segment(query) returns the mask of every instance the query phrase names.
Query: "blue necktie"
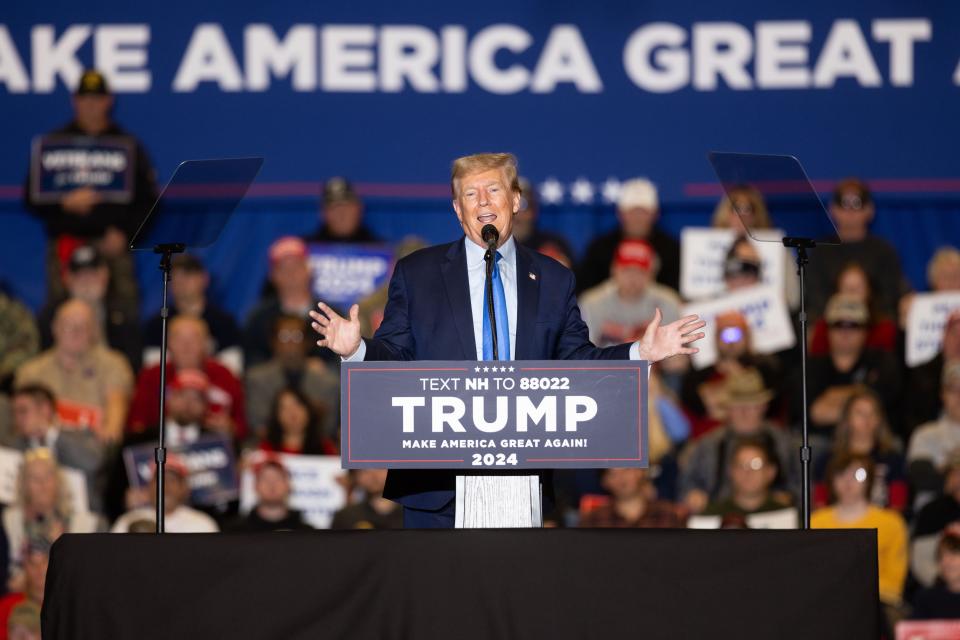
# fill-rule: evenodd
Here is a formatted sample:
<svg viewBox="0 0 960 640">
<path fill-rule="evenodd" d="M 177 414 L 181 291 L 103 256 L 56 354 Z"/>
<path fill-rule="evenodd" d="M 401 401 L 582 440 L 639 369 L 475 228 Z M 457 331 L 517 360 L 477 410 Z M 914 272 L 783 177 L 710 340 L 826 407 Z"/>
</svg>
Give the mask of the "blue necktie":
<svg viewBox="0 0 960 640">
<path fill-rule="evenodd" d="M 497 251 L 495 264 L 491 276 L 494 306 L 497 327 L 498 351 L 499 360 L 510 360 L 509 327 L 504 289 L 499 270 L 499 262 L 503 256 Z M 484 291 L 483 320 L 483 339 L 482 343 L 484 360 L 493 360 L 493 338 L 489 311 L 488 292 L 486 285 Z"/>
</svg>

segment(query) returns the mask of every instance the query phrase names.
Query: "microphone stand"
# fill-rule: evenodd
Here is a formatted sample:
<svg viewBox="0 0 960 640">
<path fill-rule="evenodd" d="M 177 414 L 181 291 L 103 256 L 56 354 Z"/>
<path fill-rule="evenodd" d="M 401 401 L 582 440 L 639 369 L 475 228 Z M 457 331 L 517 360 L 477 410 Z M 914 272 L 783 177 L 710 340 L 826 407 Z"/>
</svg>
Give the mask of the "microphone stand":
<svg viewBox="0 0 960 640">
<path fill-rule="evenodd" d="M 800 305 L 799 318 L 801 342 L 801 378 L 802 400 L 802 441 L 800 452 L 802 485 L 801 490 L 801 515 L 802 529 L 810 530 L 810 511 L 811 449 L 809 443 L 808 407 L 807 384 L 807 317 L 805 309 L 805 267 L 809 261 L 807 251 L 816 247 L 816 242 L 810 238 L 784 237 L 782 241 L 784 246 L 796 249 L 797 253 L 796 261 L 800 280 Z"/>
<path fill-rule="evenodd" d="M 495 245 L 496 247 L 496 238 L 487 244 L 489 245 L 484 257 L 486 263 L 485 294 L 486 303 L 491 325 L 493 360 L 499 360 L 498 337 L 497 325 L 496 321 L 492 278 L 496 260 Z"/>
</svg>

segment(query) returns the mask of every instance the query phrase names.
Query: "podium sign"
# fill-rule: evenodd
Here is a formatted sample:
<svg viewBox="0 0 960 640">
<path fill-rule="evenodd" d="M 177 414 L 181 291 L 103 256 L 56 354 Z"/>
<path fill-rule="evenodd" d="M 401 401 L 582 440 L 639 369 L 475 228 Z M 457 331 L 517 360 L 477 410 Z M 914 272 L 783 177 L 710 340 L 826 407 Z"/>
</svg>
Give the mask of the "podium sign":
<svg viewBox="0 0 960 640">
<path fill-rule="evenodd" d="M 493 362 L 448 361 L 417 361 L 413 362 L 343 362 L 341 368 L 341 447 L 343 468 L 521 469 L 647 467 L 647 363 L 643 361 L 515 361 Z"/>
</svg>

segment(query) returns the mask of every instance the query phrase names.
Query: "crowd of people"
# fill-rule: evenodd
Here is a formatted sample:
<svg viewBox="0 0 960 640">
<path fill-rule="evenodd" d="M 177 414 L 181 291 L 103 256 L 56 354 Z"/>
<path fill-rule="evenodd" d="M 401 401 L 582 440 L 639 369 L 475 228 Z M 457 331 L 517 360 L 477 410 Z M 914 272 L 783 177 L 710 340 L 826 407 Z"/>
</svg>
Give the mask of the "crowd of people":
<svg viewBox="0 0 960 640">
<path fill-rule="evenodd" d="M 278 237 L 263 258 L 270 266 L 262 297 L 246 318 L 234 318 L 210 296 L 210 274 L 198 255 L 180 254 L 173 261 L 167 363 L 160 363 L 160 317 L 140 318 L 136 274 L 125 248 L 136 220 L 157 194 L 149 158 L 137 142 L 135 195 L 126 207 L 100 201 L 95 190 L 78 188 L 56 204 L 25 203 L 46 224 L 48 303 L 35 315 L 7 292 L 0 295 L 0 443 L 21 455 L 16 494 L 1 514 L 6 582 L 0 612 L 13 625 L 29 626 L 41 600 L 48 547 L 62 532 L 153 532 L 154 484 L 131 486 L 124 450 L 157 439 L 161 367 L 166 367 L 166 443 L 175 448 L 211 434 L 223 437 L 254 476 L 256 503 L 242 514 L 236 500 L 192 505 L 189 467 L 175 454 L 166 463 L 166 527 L 170 532 L 267 531 L 311 528 L 291 503 L 291 474 L 283 455 L 337 455 L 339 443 L 339 358 L 317 346 L 306 315 L 316 304 L 308 258 L 308 243 L 368 243 L 381 241 L 363 222 L 363 203 L 348 181 L 337 177 L 323 185 L 319 230 L 307 237 Z M 808 269 L 807 308 L 810 319 L 808 407 L 813 452 L 813 527 L 878 529 L 879 595 L 892 620 L 908 615 L 931 618 L 960 617 L 960 310 L 948 316 L 937 357 L 916 368 L 904 365 L 905 323 L 913 297 L 893 245 L 869 231 L 876 207 L 867 184 L 851 178 L 838 184 L 828 207 L 843 244 L 821 251 Z M 797 527 L 800 488 L 799 429 L 803 411 L 798 347 L 764 354 L 754 346 L 749 319 L 731 308 L 715 318 L 715 361 L 698 369 L 688 356 L 675 356 L 652 368 L 649 399 L 649 468 L 555 472 L 555 504 L 547 505 L 549 526 L 620 527 Z M 640 177 L 621 185 L 615 229 L 592 240 L 579 260 L 566 237 L 539 229 L 537 193 L 527 181 L 514 231 L 517 241 L 554 258 L 576 272 L 581 313 L 597 346 L 637 340 L 658 308 L 666 323 L 681 316 L 680 243 L 657 224 L 661 214 L 656 185 Z M 774 227 L 761 194 L 748 187 L 733 190 L 718 203 L 712 226 L 735 232 L 721 268 L 725 293 L 760 284 L 764 263 L 744 228 Z M 333 516 L 334 528 L 400 527 L 400 507 L 382 497 L 385 471 L 363 470 L 344 475 L 348 504 Z M 127 135 L 110 117 L 113 98 L 102 75 L 87 71 L 73 100 L 75 119 L 63 130 L 88 136 Z M 960 291 L 960 250 L 944 246 L 929 261 L 930 291 Z M 363 331 L 370 336 L 382 317 L 387 292 L 382 288 L 360 303 Z M 781 294 L 792 309 L 800 301 L 796 279 L 788 268 Z M 423 244 L 407 241 L 396 249 L 401 257 Z"/>
</svg>

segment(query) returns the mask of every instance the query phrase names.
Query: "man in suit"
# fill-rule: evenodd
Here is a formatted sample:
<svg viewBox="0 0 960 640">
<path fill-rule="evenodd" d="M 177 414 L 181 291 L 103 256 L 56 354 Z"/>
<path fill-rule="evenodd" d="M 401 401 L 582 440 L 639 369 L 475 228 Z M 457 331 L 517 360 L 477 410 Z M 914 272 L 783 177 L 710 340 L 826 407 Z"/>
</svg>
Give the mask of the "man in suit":
<svg viewBox="0 0 960 640">
<path fill-rule="evenodd" d="M 23 384 L 14 391 L 12 403 L 14 423 L 17 435 L 15 446 L 20 452 L 36 448 L 47 448 L 52 452 L 58 464 L 79 470 L 86 475 L 89 504 L 92 511 L 101 512 L 102 506 L 98 477 L 104 458 L 104 446 L 91 431 L 83 429 L 64 430 L 59 427 L 56 416 L 56 400 L 52 391 L 46 386 L 37 383 Z"/>
<path fill-rule="evenodd" d="M 501 281 L 500 294 L 495 291 L 499 359 L 644 359 L 655 362 L 676 354 L 693 354 L 697 348 L 686 346 L 704 335 L 697 332 L 706 324 L 693 315 L 661 327 L 659 309 L 641 341 L 599 349 L 590 342 L 576 303 L 573 273 L 554 260 L 518 245 L 511 234 L 514 217 L 519 210 L 521 196 L 515 158 L 510 154 L 478 154 L 457 159 L 453 164 L 451 182 L 454 209 L 466 237 L 418 251 L 397 263 L 389 287 L 389 297 L 382 324 L 372 339 L 361 339 L 357 305 L 352 306 L 346 319 L 321 302 L 320 313 L 312 310 L 313 328 L 322 338 L 317 342 L 348 360 L 477 360 L 492 359 L 492 323 L 484 317 L 485 247 L 481 230 L 492 223 L 499 233 L 496 278 Z M 383 495 L 404 505 L 404 527 L 453 527 L 456 473 L 449 471 L 402 471 L 390 471 Z"/>
</svg>

